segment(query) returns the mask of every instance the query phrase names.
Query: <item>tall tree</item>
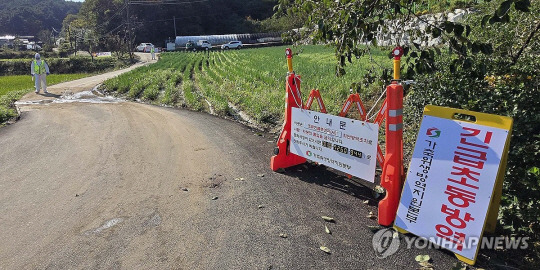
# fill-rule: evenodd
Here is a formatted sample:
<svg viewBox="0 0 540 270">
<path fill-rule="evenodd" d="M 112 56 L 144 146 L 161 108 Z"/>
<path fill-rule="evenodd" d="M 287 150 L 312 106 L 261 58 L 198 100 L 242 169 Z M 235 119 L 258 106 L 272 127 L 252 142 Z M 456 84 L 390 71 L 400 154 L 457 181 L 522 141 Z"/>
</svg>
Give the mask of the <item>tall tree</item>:
<svg viewBox="0 0 540 270">
<path fill-rule="evenodd" d="M 62 22 L 68 14 L 76 14 L 79 10 L 82 4 L 75 2 L 67 2 L 63 0 L 0 0 L 0 35 L 8 34 L 19 35 L 37 35 L 40 31 L 45 30 L 60 29 L 62 26 Z"/>
</svg>

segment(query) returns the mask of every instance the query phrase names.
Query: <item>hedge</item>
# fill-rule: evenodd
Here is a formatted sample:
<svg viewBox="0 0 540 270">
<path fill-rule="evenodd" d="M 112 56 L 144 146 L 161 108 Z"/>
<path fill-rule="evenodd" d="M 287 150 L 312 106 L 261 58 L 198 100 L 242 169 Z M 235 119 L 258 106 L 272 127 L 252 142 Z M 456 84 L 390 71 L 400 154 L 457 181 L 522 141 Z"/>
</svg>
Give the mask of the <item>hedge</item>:
<svg viewBox="0 0 540 270">
<path fill-rule="evenodd" d="M 92 61 L 87 57 L 73 57 L 71 58 L 59 58 L 45 59 L 50 68 L 51 73 L 60 74 L 85 73 L 90 73 L 114 68 L 116 66 L 117 62 L 116 58 L 109 57 L 105 58 L 96 58 Z M 30 73 L 31 58 L 26 60 L 18 60 L 0 61 L 0 76 L 11 75 L 26 75 Z"/>
</svg>

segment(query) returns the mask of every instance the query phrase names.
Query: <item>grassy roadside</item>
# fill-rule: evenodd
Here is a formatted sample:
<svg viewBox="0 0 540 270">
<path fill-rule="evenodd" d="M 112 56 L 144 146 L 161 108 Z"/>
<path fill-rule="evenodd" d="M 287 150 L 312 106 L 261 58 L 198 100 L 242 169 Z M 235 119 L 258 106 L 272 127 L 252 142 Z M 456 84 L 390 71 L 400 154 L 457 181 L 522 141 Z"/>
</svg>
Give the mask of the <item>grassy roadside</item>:
<svg viewBox="0 0 540 270">
<path fill-rule="evenodd" d="M 33 90 L 34 84 L 30 75 L 15 75 L 13 76 L 0 76 L 0 125 L 3 125 L 7 121 L 16 116 L 16 112 L 13 107 L 13 103 L 29 92 Z M 46 77 L 48 85 L 52 85 L 67 81 L 74 80 L 92 75 L 93 74 L 80 73 L 76 74 L 52 74 Z"/>
</svg>

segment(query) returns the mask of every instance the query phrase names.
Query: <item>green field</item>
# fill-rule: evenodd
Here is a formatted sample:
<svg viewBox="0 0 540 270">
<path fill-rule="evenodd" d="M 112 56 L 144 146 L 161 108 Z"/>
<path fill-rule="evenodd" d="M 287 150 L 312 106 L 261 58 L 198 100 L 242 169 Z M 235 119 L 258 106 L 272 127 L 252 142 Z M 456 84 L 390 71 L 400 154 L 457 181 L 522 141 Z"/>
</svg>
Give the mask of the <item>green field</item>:
<svg viewBox="0 0 540 270">
<path fill-rule="evenodd" d="M 13 107 L 13 102 L 17 100 L 25 94 L 33 90 L 34 84 L 30 75 L 19 75 L 15 76 L 0 76 L 0 125 L 17 115 Z M 57 75 L 53 74 L 48 76 L 47 77 L 47 84 L 50 85 L 81 78 L 91 75 L 89 74 L 63 74 Z"/>
<path fill-rule="evenodd" d="M 30 75 L 17 75 L 13 76 L 0 76 L 0 96 L 1 96 L 9 92 L 23 90 L 31 91 L 34 87 L 34 83 Z M 51 85 L 73 80 L 89 76 L 89 74 L 52 74 L 47 76 L 47 85 Z"/>
<path fill-rule="evenodd" d="M 102 87 L 111 92 L 133 99 L 141 99 L 150 103 L 185 107 L 196 110 L 212 111 L 219 115 L 227 115 L 230 111 L 229 104 L 233 104 L 259 122 L 278 124 L 283 114 L 285 89 L 285 76 L 287 72 L 285 53 L 285 46 L 268 48 L 248 49 L 233 51 L 202 53 L 191 53 L 179 52 L 162 54 L 159 61 L 153 65 L 142 67 L 105 82 Z M 373 65 L 369 58 L 355 60 L 347 68 L 347 74 L 339 79 L 335 75 L 336 62 L 333 49 L 322 46 L 302 46 L 298 48 L 293 48 L 293 52 L 298 53 L 293 59 L 294 70 L 302 79 L 302 91 L 305 100 L 311 89 L 320 89 L 328 111 L 334 114 L 338 112 L 349 93 L 350 84 L 361 81 L 366 72 Z M 373 51 L 372 56 L 376 67 L 383 66 L 389 69 L 393 64 L 384 51 Z"/>
</svg>

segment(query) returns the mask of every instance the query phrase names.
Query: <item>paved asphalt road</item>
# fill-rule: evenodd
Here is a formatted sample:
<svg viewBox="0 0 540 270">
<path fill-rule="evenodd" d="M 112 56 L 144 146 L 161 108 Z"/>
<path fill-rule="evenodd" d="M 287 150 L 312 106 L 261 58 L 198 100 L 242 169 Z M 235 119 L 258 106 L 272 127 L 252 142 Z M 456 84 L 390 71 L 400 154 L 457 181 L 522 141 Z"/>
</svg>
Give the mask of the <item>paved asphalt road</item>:
<svg viewBox="0 0 540 270">
<path fill-rule="evenodd" d="M 435 250 L 409 250 L 402 247 L 396 254 L 383 259 L 377 258 L 372 246 L 373 233 L 368 226 L 377 226 L 377 221 L 366 217 L 371 212 L 378 213 L 370 188 L 349 180 L 323 167 L 307 164 L 288 169 L 285 173 L 273 173 L 268 166 L 274 145 L 274 135 L 258 133 L 238 123 L 202 113 L 164 108 L 128 102 L 99 102 L 89 94 L 76 96 L 79 91 L 89 90 L 107 75 L 49 87 L 49 96 L 28 94 L 21 103 L 22 116 L 18 122 L 0 130 L 0 269 L 417 269 L 416 255 L 429 254 L 436 269 L 450 269 L 457 261 L 451 253 Z M 337 222 L 329 223 L 321 219 L 323 215 L 333 217 Z M 331 248 L 331 255 L 320 251 L 320 246 Z M 325 233 L 325 225 L 331 230 L 332 234 Z"/>
</svg>

